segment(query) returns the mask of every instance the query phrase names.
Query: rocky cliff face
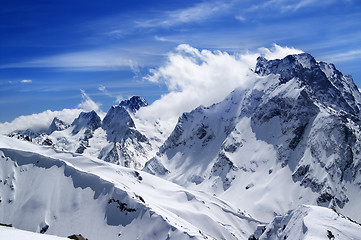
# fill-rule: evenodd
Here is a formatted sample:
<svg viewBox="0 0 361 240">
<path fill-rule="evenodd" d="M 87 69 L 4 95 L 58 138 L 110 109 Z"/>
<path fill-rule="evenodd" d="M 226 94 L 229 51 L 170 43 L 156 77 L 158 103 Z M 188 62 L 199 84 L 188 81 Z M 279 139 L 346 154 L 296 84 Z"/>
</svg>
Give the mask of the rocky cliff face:
<svg viewBox="0 0 361 240">
<path fill-rule="evenodd" d="M 70 125 L 65 123 L 65 122 L 56 117 L 55 117 L 49 127 L 47 131 L 46 132 L 47 135 L 49 135 L 55 131 L 61 131 L 66 129 L 70 127 Z"/>
<path fill-rule="evenodd" d="M 138 96 L 134 96 L 130 98 L 131 99 L 121 101 L 119 104 L 119 106 L 123 107 L 132 113 L 134 113 L 140 109 L 141 107 L 145 107 L 149 105 L 148 104 L 147 101 L 143 98 Z"/>
<path fill-rule="evenodd" d="M 102 127 L 106 132 L 107 140 L 111 143 L 100 151 L 99 158 L 106 161 L 137 169 L 142 168 L 149 157 L 147 153 L 153 149 L 146 136 L 141 133 L 137 130 L 128 108 L 132 111 L 140 108 L 140 105 L 131 104 L 133 100 L 131 99 L 138 99 L 133 97 L 127 102 L 121 102 L 121 104 L 117 106 L 112 106 L 103 120 Z"/>
</svg>

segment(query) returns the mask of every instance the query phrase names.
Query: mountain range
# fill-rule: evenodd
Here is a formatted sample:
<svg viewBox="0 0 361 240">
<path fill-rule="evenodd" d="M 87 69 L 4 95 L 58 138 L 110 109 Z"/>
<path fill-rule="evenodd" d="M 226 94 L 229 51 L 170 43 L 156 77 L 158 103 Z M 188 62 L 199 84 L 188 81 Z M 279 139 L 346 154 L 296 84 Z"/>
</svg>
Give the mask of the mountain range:
<svg viewBox="0 0 361 240">
<path fill-rule="evenodd" d="M 361 196 L 361 125 L 361 95 L 351 76 L 345 76 L 332 64 L 316 61 L 310 54 L 302 53 L 271 61 L 259 56 L 253 71 L 255 79 L 247 88 L 241 87 L 235 89 L 222 101 L 209 106 L 201 106 L 180 116 L 175 126 L 165 132 L 159 122 L 149 122 L 138 112 L 149 105 L 144 98 L 135 96 L 110 108 L 103 119 L 95 111 L 83 112 L 69 124 L 56 116 L 47 129 L 36 131 L 32 129 L 14 131 L 7 136 L 0 137 L 1 164 L 0 181 L 0 223 L 10 224 L 19 229 L 65 237 L 80 233 L 89 239 L 313 239 L 357 239 L 361 234 L 361 220 L 359 200 Z"/>
</svg>

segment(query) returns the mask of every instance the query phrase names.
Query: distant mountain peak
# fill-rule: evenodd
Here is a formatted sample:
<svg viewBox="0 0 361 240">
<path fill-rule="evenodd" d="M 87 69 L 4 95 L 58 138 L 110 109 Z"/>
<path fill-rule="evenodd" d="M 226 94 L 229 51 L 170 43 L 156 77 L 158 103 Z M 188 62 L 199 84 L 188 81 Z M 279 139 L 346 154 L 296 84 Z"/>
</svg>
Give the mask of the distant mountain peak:
<svg viewBox="0 0 361 240">
<path fill-rule="evenodd" d="M 54 118 L 47 131 L 46 132 L 47 135 L 49 135 L 55 131 L 60 131 L 65 129 L 69 127 L 70 125 L 61 120 L 57 117 L 54 117 Z"/>
<path fill-rule="evenodd" d="M 77 134 L 81 129 L 86 128 L 91 129 L 89 130 L 93 131 L 101 126 L 101 120 L 100 118 L 94 110 L 90 112 L 82 112 L 80 113 L 78 118 L 75 119 L 71 125 L 75 127 L 74 128 L 72 132 L 73 134 Z"/>
<path fill-rule="evenodd" d="M 147 101 L 143 98 L 138 96 L 134 96 L 130 98 L 131 99 L 121 101 L 119 104 L 119 106 L 121 106 L 133 113 L 137 111 L 142 107 L 148 106 L 148 105 Z"/>
</svg>

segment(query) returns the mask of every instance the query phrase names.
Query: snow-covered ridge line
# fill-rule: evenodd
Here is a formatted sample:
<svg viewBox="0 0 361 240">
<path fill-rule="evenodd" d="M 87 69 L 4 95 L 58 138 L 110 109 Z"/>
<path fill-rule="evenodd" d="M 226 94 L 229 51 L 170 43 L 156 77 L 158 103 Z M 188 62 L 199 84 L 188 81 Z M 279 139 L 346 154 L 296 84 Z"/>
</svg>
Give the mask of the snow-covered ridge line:
<svg viewBox="0 0 361 240">
<path fill-rule="evenodd" d="M 321 207 L 305 205 L 302 205 L 297 208 L 288 212 L 288 213 L 283 216 L 278 216 L 269 224 L 264 228 L 261 236 L 257 236 L 258 234 L 253 235 L 254 237 L 249 239 L 269 240 L 288 239 L 297 239 L 301 240 L 312 239 L 337 239 L 350 240 L 359 239 L 361 234 L 361 225 L 353 221 L 331 209 Z"/>
<path fill-rule="evenodd" d="M 73 182 L 74 187 L 77 188 L 79 187 L 83 189 L 89 187 L 94 191 L 94 198 L 97 199 L 100 194 L 106 195 L 112 193 L 114 190 L 115 185 L 112 183 L 102 178 L 95 174 L 75 166 L 68 162 L 61 159 L 57 159 L 49 157 L 46 157 L 37 153 L 7 148 L 0 148 L 0 152 L 5 156 L 12 160 L 20 167 L 24 165 L 32 164 L 34 166 L 47 169 L 51 168 L 55 166 L 64 169 L 64 175 L 71 178 Z M 77 157 L 72 154 L 75 158 Z"/>
<path fill-rule="evenodd" d="M 247 216 L 239 210 L 234 209 L 226 203 L 204 193 L 193 191 L 189 191 L 179 186 L 151 175 L 108 163 L 95 159 L 90 159 L 80 155 L 63 152 L 56 153 L 54 149 L 33 144 L 9 138 L 0 137 L 1 166 L 0 179 L 7 184 L 0 185 L 0 192 L 3 202 L 0 206 L 0 222 L 12 223 L 15 227 L 36 232 L 46 229 L 48 233 L 63 236 L 67 236 L 74 233 L 81 233 L 90 240 L 97 239 L 103 234 L 105 239 L 166 239 L 187 239 L 191 238 L 198 239 L 205 237 L 212 239 L 247 239 L 259 222 Z M 9 144 L 14 145 L 14 150 L 5 146 Z M 97 230 L 96 226 L 101 226 L 101 230 Z M 28 219 L 32 212 L 33 218 Z M 28 217 L 21 218 L 21 214 Z"/>
</svg>

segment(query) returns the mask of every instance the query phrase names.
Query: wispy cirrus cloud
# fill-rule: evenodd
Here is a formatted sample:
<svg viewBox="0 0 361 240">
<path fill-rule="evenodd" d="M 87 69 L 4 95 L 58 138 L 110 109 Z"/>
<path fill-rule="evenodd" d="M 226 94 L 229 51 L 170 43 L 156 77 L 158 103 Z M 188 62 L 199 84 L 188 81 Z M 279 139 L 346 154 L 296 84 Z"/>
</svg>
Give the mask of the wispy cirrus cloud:
<svg viewBox="0 0 361 240">
<path fill-rule="evenodd" d="M 237 15 L 236 17 L 235 15 L 235 19 L 236 19 L 242 22 L 246 20 L 246 18 L 241 15 Z"/>
<path fill-rule="evenodd" d="M 338 53 L 321 57 L 324 61 L 335 62 L 343 62 L 352 60 L 357 59 L 361 59 L 361 49 L 355 49 L 350 51 L 339 53 Z"/>
<path fill-rule="evenodd" d="M 123 97 L 119 94 L 114 94 L 108 91 L 107 87 L 101 84 L 100 86 L 99 84 L 98 90 L 104 94 L 105 95 L 111 98 L 115 98 L 115 102 L 118 103 L 122 100 L 123 100 Z"/>
<path fill-rule="evenodd" d="M 260 4 L 250 6 L 246 11 L 253 12 L 271 8 L 274 9 L 278 10 L 284 13 L 287 12 L 293 12 L 297 11 L 302 8 L 312 6 L 327 6 L 337 1 L 333 0 L 325 1 L 309 0 L 267 0 Z M 342 0 L 340 1 L 345 1 L 347 2 L 349 0 Z"/>
<path fill-rule="evenodd" d="M 24 79 L 24 80 L 19 81 L 22 83 L 32 83 L 32 80 L 28 79 Z"/>
<path fill-rule="evenodd" d="M 86 111 L 91 111 L 93 110 L 97 112 L 100 112 L 100 108 L 101 104 L 99 103 L 94 102 L 86 93 L 84 90 L 80 89 L 82 98 L 82 101 L 79 105 L 78 103 L 78 108 L 83 110 Z"/>
<path fill-rule="evenodd" d="M 224 11 L 229 8 L 230 4 L 219 1 L 215 2 L 205 2 L 199 3 L 191 7 L 179 9 L 171 11 L 166 11 L 161 13 L 160 16 L 154 18 L 143 20 L 136 20 L 135 22 L 137 27 L 147 28 L 156 27 L 169 27 L 181 24 L 197 22 L 201 22 L 208 19 L 215 14 L 220 13 Z"/>
<path fill-rule="evenodd" d="M 138 64 L 136 61 L 127 56 L 123 56 L 122 52 L 113 51 L 109 50 L 104 50 L 102 51 L 93 51 L 75 52 L 43 57 L 23 62 L 0 65 L 0 69 L 15 68 L 61 68 L 65 70 L 72 71 L 88 71 L 117 70 L 120 68 L 127 68 L 136 69 Z M 30 80 L 25 80 L 21 82 L 24 83 Z"/>
<path fill-rule="evenodd" d="M 32 83 L 33 81 L 29 79 L 25 79 L 21 80 L 9 80 L 8 83 L 11 84 L 20 84 L 18 83 L 25 84 Z"/>
</svg>

